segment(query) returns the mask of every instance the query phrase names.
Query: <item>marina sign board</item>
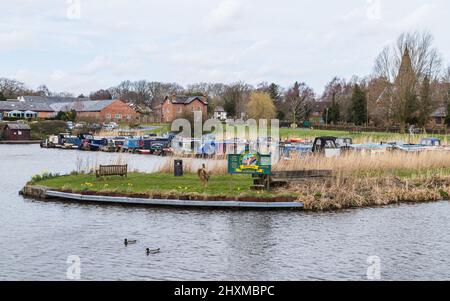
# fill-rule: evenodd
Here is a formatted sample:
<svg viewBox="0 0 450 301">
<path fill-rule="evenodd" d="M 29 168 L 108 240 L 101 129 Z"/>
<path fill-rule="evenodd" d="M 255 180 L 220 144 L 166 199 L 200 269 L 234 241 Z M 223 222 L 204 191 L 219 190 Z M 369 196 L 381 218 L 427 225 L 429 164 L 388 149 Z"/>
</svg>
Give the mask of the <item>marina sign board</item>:
<svg viewBox="0 0 450 301">
<path fill-rule="evenodd" d="M 241 154 L 236 154 L 228 155 L 228 174 L 247 174 L 270 175 L 271 173 L 271 155 L 262 155 L 257 152 L 247 151 Z"/>
</svg>

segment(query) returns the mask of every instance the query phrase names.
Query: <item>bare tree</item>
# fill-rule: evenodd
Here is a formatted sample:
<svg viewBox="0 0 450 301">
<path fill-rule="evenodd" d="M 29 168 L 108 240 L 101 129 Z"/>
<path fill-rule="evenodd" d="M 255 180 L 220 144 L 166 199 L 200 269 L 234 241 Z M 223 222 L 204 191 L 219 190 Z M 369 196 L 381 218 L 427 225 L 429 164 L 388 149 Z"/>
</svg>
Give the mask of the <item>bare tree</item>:
<svg viewBox="0 0 450 301">
<path fill-rule="evenodd" d="M 40 96 L 51 96 L 52 94 L 48 87 L 46 85 L 42 85 L 38 87 L 36 91 L 39 95 Z"/>
<path fill-rule="evenodd" d="M 112 99 L 112 95 L 111 94 L 108 90 L 102 90 L 104 89 L 100 90 L 99 90 L 90 94 L 89 98 L 92 100 L 108 100 Z"/>
<path fill-rule="evenodd" d="M 134 94 L 134 102 L 138 104 L 143 104 L 147 105 L 151 103 L 151 96 L 150 92 L 149 83 L 145 80 L 140 80 L 133 83 L 132 86 Z"/>
<path fill-rule="evenodd" d="M 311 111 L 312 102 L 313 102 L 315 98 L 315 94 L 313 90 L 304 83 L 295 82 L 294 86 L 288 90 L 286 94 L 285 99 L 289 112 L 288 116 L 290 121 L 293 123 L 300 123 L 308 119 Z"/>
<path fill-rule="evenodd" d="M 4 78 L 0 78 L 0 90 L 6 99 L 7 98 L 16 98 L 25 92 L 26 90 L 24 83 L 21 82 L 13 79 Z"/>
<path fill-rule="evenodd" d="M 378 76 L 386 78 L 392 83 L 396 80 L 406 50 L 408 50 L 411 61 L 412 67 L 416 75 L 418 80 L 422 81 L 427 75 L 430 80 L 433 80 L 439 76 L 441 69 L 442 59 L 437 50 L 433 45 L 433 36 L 428 32 L 413 32 L 411 33 L 404 33 L 400 35 L 395 45 L 385 47 L 376 60 L 375 65 L 375 72 Z"/>
<path fill-rule="evenodd" d="M 413 121 L 418 115 L 423 116 L 429 112 L 431 106 L 421 106 L 419 102 L 422 86 L 425 79 L 432 81 L 436 80 L 440 73 L 442 60 L 437 50 L 433 45 L 433 38 L 431 34 L 427 32 L 415 32 L 411 33 L 403 33 L 398 39 L 396 44 L 390 47 L 386 47 L 377 58 L 375 64 L 375 75 L 385 79 L 386 84 L 383 101 L 384 105 L 388 107 L 389 117 L 396 121 L 400 126 L 401 131 L 404 132 L 406 124 Z"/>
</svg>

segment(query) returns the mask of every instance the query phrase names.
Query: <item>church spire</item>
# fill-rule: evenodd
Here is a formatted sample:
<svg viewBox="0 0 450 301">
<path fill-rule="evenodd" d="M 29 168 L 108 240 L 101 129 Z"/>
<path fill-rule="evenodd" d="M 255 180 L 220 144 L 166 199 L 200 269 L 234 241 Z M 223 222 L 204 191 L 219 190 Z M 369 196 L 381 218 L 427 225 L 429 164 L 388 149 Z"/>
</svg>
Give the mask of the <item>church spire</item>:
<svg viewBox="0 0 450 301">
<path fill-rule="evenodd" d="M 414 81 L 416 76 L 412 65 L 412 61 L 409 48 L 406 46 L 403 54 L 401 63 L 399 71 L 397 76 L 396 83 L 399 85 L 403 85 L 404 83 Z"/>
</svg>

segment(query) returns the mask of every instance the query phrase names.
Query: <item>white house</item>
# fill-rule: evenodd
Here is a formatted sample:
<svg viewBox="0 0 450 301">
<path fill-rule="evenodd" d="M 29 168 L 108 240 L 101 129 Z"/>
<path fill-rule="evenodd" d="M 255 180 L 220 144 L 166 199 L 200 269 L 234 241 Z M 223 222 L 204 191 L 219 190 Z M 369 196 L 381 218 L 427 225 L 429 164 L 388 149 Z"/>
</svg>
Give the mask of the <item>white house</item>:
<svg viewBox="0 0 450 301">
<path fill-rule="evenodd" d="M 222 106 L 217 106 L 214 112 L 214 119 L 217 119 L 221 121 L 226 121 L 227 119 L 227 113 Z"/>
</svg>

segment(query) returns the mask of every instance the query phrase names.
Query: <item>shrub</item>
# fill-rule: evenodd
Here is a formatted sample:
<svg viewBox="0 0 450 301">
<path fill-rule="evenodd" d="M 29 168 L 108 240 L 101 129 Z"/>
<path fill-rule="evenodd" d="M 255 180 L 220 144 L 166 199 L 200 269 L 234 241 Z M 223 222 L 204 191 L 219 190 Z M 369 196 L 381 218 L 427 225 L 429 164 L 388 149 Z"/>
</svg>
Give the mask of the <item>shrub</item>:
<svg viewBox="0 0 450 301">
<path fill-rule="evenodd" d="M 57 134 L 67 132 L 67 126 L 66 122 L 58 120 L 52 120 L 54 121 L 46 120 L 48 121 L 43 121 L 30 123 L 31 130 L 31 134 L 33 139 L 46 139 L 48 136 Z"/>
<path fill-rule="evenodd" d="M 61 176 L 60 175 L 59 173 L 43 172 L 42 174 L 38 174 L 33 176 L 32 178 L 32 182 L 35 183 L 42 181 L 47 180 Z"/>
<path fill-rule="evenodd" d="M 446 200 L 449 200 L 450 199 L 449 197 L 449 193 L 446 191 L 442 189 L 440 189 L 439 192 L 442 198 Z"/>
</svg>

